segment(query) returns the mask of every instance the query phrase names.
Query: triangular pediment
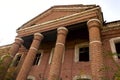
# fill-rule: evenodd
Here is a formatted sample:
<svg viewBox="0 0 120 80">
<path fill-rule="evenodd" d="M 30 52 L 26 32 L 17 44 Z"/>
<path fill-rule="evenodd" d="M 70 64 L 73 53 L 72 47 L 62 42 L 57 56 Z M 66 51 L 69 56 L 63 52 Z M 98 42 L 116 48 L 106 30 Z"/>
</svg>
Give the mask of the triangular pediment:
<svg viewBox="0 0 120 80">
<path fill-rule="evenodd" d="M 80 13 L 87 10 L 97 7 L 96 5 L 65 5 L 61 6 L 54 6 L 47 10 L 41 14 L 37 16 L 23 25 L 21 25 L 23 26 L 18 29 L 22 29 L 28 27 L 29 27 L 43 23 L 49 21 L 54 20 L 67 16 L 77 13 Z"/>
</svg>

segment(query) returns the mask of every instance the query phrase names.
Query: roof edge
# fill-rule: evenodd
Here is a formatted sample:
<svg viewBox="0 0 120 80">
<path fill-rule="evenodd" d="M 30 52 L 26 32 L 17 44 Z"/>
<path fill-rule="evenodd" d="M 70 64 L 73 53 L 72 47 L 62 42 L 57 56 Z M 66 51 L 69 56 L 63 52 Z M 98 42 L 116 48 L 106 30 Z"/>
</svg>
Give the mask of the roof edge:
<svg viewBox="0 0 120 80">
<path fill-rule="evenodd" d="M 89 5 L 77 4 L 73 4 L 75 5 L 57 5 L 53 6 L 39 14 L 35 17 L 25 23 L 16 30 L 18 30 L 26 25 L 27 27 L 27 23 L 28 25 L 31 21 L 35 22 L 33 21 L 40 16 L 46 16 L 44 15 L 48 14 L 56 8 L 63 7 L 69 8 L 70 7 L 92 7 L 90 8 L 99 7 L 101 6 L 93 4 Z"/>
</svg>

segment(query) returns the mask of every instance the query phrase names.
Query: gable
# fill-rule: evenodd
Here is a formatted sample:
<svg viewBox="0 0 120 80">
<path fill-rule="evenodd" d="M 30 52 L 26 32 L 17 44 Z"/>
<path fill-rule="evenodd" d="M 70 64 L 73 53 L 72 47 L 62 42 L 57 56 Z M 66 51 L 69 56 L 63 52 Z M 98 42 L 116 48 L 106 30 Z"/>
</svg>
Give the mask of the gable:
<svg viewBox="0 0 120 80">
<path fill-rule="evenodd" d="M 52 20 L 66 16 L 76 13 L 72 11 L 71 12 L 61 11 L 62 12 L 58 11 L 53 11 L 49 14 L 48 14 L 45 16 L 35 21 L 36 24 L 40 24 L 40 23 Z"/>
<path fill-rule="evenodd" d="M 19 29 L 23 29 L 24 28 L 29 27 L 43 23 L 49 21 L 61 18 L 67 16 L 77 13 L 83 12 L 84 11 L 97 7 L 96 5 L 67 5 L 65 6 L 54 6 L 49 9 L 36 17 L 26 23 L 19 28 Z"/>
</svg>

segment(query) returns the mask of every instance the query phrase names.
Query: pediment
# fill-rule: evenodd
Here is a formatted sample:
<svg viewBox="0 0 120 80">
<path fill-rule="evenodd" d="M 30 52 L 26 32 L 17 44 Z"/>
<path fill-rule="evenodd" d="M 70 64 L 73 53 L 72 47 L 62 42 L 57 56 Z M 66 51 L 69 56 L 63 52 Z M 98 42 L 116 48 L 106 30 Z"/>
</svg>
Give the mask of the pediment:
<svg viewBox="0 0 120 80">
<path fill-rule="evenodd" d="M 54 6 L 47 10 L 41 14 L 37 16 L 23 25 L 18 29 L 22 29 L 36 25 L 49 21 L 54 20 L 67 16 L 77 13 L 80 13 L 87 10 L 97 7 L 96 5 L 66 5 L 62 6 Z"/>
</svg>

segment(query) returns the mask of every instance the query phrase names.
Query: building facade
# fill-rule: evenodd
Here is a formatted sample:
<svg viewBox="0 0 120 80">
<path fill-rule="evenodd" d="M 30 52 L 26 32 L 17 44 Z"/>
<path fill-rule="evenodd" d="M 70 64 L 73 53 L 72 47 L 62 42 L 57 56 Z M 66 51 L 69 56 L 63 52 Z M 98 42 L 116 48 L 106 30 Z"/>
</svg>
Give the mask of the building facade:
<svg viewBox="0 0 120 80">
<path fill-rule="evenodd" d="M 15 43 L 12 44 L 10 50 L 9 48 L 9 53 L 11 57 L 5 62 L 5 65 L 7 65 L 12 61 L 13 61 L 12 66 L 14 66 L 16 71 L 15 77 L 16 79 L 14 80 L 102 80 L 103 78 L 107 78 L 110 80 L 116 79 L 114 75 L 118 68 L 120 61 L 120 57 L 118 56 L 120 52 L 120 21 L 116 21 L 105 23 L 104 21 L 102 12 L 100 6 L 96 5 L 62 5 L 60 6 L 54 6 L 49 9 L 31 20 L 23 25 L 19 28 L 17 30 L 17 34 L 18 34 L 15 40 Z M 9 67 L 6 67 L 6 72 L 8 68 Z M 109 67 L 106 69 L 104 68 Z"/>
</svg>

